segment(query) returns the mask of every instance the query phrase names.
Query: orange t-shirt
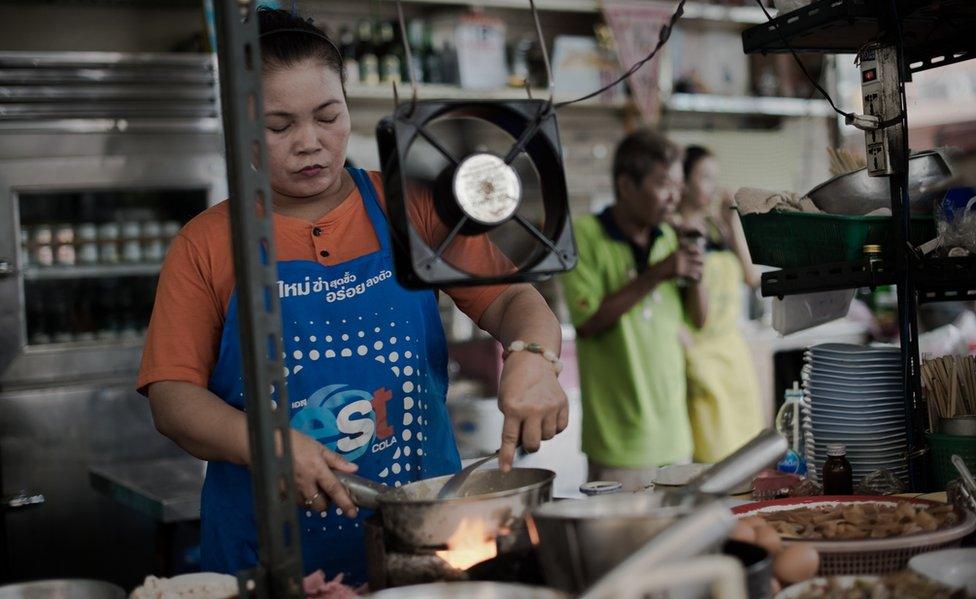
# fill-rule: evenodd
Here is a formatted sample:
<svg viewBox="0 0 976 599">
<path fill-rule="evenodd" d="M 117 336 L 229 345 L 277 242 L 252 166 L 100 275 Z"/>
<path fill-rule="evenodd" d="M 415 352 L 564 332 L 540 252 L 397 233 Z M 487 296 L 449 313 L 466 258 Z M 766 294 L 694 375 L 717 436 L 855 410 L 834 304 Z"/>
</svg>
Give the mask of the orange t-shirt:
<svg viewBox="0 0 976 599">
<path fill-rule="evenodd" d="M 145 343 L 137 384 L 139 391 L 145 394 L 148 384 L 166 380 L 183 381 L 206 387 L 218 357 L 225 316 L 235 285 L 228 204 L 225 200 L 194 217 L 172 241 L 159 277 L 154 307 Z M 379 250 L 379 243 L 359 191 L 355 189 L 343 202 L 315 222 L 275 214 L 273 222 L 278 261 L 307 260 L 333 266 Z M 511 267 L 505 257 L 483 236 L 457 237 L 447 254 L 454 263 L 471 272 L 499 271 Z M 460 309 L 476 322 L 488 306 L 506 289 L 505 285 L 444 289 Z M 412 222 L 421 224 L 426 239 L 444 238 L 445 231 L 429 202 L 415 203 L 410 206 L 422 205 L 412 211 Z M 382 208 L 386 210 L 380 172 L 369 172 Z"/>
</svg>

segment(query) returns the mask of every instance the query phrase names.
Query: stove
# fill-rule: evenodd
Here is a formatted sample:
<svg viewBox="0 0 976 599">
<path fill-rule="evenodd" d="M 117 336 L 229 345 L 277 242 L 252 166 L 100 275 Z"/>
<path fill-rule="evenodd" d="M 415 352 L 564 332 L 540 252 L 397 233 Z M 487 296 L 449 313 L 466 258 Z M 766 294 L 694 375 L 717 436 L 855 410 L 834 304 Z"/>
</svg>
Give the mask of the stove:
<svg viewBox="0 0 976 599">
<path fill-rule="evenodd" d="M 463 569 L 454 566 L 438 554 L 447 548 L 422 548 L 405 546 L 386 534 L 378 516 L 374 515 L 365 521 L 365 531 L 368 581 L 370 589 L 374 591 L 395 587 L 434 582 L 473 581 L 488 581 L 517 582 L 527 584 L 543 584 L 541 570 L 524 524 L 494 539 L 495 556 Z"/>
</svg>

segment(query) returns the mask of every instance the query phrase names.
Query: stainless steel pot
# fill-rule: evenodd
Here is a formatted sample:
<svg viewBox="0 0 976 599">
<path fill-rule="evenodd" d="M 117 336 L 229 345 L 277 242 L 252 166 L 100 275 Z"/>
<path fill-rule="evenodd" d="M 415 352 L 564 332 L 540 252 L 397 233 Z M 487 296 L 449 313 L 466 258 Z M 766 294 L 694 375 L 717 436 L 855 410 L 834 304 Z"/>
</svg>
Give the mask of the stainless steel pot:
<svg viewBox="0 0 976 599">
<path fill-rule="evenodd" d="M 890 207 L 890 191 L 887 177 L 870 177 L 865 168 L 837 176 L 815 187 L 807 194 L 816 206 L 827 213 L 842 215 L 863 215 L 879 208 Z M 949 178 L 952 172 L 942 155 L 934 150 L 912 155 L 909 162 L 909 193 L 911 212 L 931 214 L 933 207 L 932 203 L 940 194 L 922 190 Z"/>
<path fill-rule="evenodd" d="M 586 499 L 551 502 L 532 510 L 528 521 L 530 533 L 534 539 L 538 539 L 538 556 L 546 581 L 556 588 L 572 592 L 580 592 L 607 573 L 666 528 L 675 523 L 678 518 L 691 512 L 691 506 L 662 506 L 663 493 L 627 493 L 591 497 Z"/>
<path fill-rule="evenodd" d="M 445 583 L 436 583 L 401 587 L 384 590 L 368 596 L 377 599 L 541 599 L 569 599 L 567 594 L 547 588 L 496 582 L 463 582 Z"/>
<path fill-rule="evenodd" d="M 0 599 L 125 599 L 126 595 L 123 589 L 113 584 L 101 581 L 80 579 L 61 579 L 59 580 L 45 580 L 8 585 L 0 587 Z"/>
<path fill-rule="evenodd" d="M 465 484 L 462 497 L 437 500 L 437 493 L 451 475 L 413 482 L 398 488 L 387 487 L 358 476 L 341 473 L 336 474 L 350 491 L 357 505 L 371 509 L 378 509 L 385 531 L 398 541 L 412 548 L 443 548 L 464 521 L 479 521 L 484 523 L 486 538 L 492 538 L 519 524 L 530 509 L 551 500 L 555 473 L 546 469 L 514 468 L 506 473 L 496 470 L 475 471 Z"/>
<path fill-rule="evenodd" d="M 729 492 L 784 455 L 788 447 L 785 437 L 771 430 L 766 430 L 730 456 L 691 481 L 679 491 L 595 496 L 584 499 L 555 502 L 532 509 L 528 520 L 530 532 L 537 543 L 538 554 L 546 580 L 557 588 L 573 592 L 581 592 L 643 547 L 665 529 L 693 513 L 696 507 L 713 496 Z M 686 539 L 672 555 L 676 559 L 719 549 L 715 540 L 700 535 Z"/>
</svg>

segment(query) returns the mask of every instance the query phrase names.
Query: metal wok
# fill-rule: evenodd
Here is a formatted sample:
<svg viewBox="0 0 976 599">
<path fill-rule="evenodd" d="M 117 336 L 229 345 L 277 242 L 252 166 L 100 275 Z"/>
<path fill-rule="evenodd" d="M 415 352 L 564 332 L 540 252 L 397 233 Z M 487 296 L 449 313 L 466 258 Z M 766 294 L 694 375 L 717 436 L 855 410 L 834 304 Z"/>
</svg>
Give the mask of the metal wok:
<svg viewBox="0 0 976 599">
<path fill-rule="evenodd" d="M 344 473 L 336 473 L 341 482 L 347 487 L 357 505 L 365 508 L 378 510 L 385 531 L 400 543 L 412 548 L 444 548 L 464 520 L 484 523 L 486 538 L 493 538 L 520 524 L 528 510 L 550 500 L 555 473 L 549 470 L 532 468 L 514 468 L 506 473 L 496 470 L 475 471 L 469 478 L 460 497 L 437 499 L 437 493 L 451 476 L 444 476 L 413 482 L 398 488 L 388 487 L 358 476 Z"/>
</svg>

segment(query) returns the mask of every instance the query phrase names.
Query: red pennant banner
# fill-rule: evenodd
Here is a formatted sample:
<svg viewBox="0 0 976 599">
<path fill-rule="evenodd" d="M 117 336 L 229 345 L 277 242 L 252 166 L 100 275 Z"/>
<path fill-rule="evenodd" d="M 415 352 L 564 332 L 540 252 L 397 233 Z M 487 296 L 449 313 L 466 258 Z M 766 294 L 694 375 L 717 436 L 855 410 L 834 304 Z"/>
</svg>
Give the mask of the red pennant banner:
<svg viewBox="0 0 976 599">
<path fill-rule="evenodd" d="M 658 42 L 661 28 L 667 24 L 676 8 L 677 3 L 651 0 L 602 0 L 602 10 L 606 21 L 613 33 L 617 54 L 617 58 L 623 71 L 630 69 L 632 65 L 646 57 L 654 48 Z M 660 61 L 664 59 L 665 47 L 654 58 L 631 76 L 628 82 L 635 101 L 645 121 L 650 123 L 657 122 L 660 113 L 661 105 L 659 90 Z"/>
</svg>

